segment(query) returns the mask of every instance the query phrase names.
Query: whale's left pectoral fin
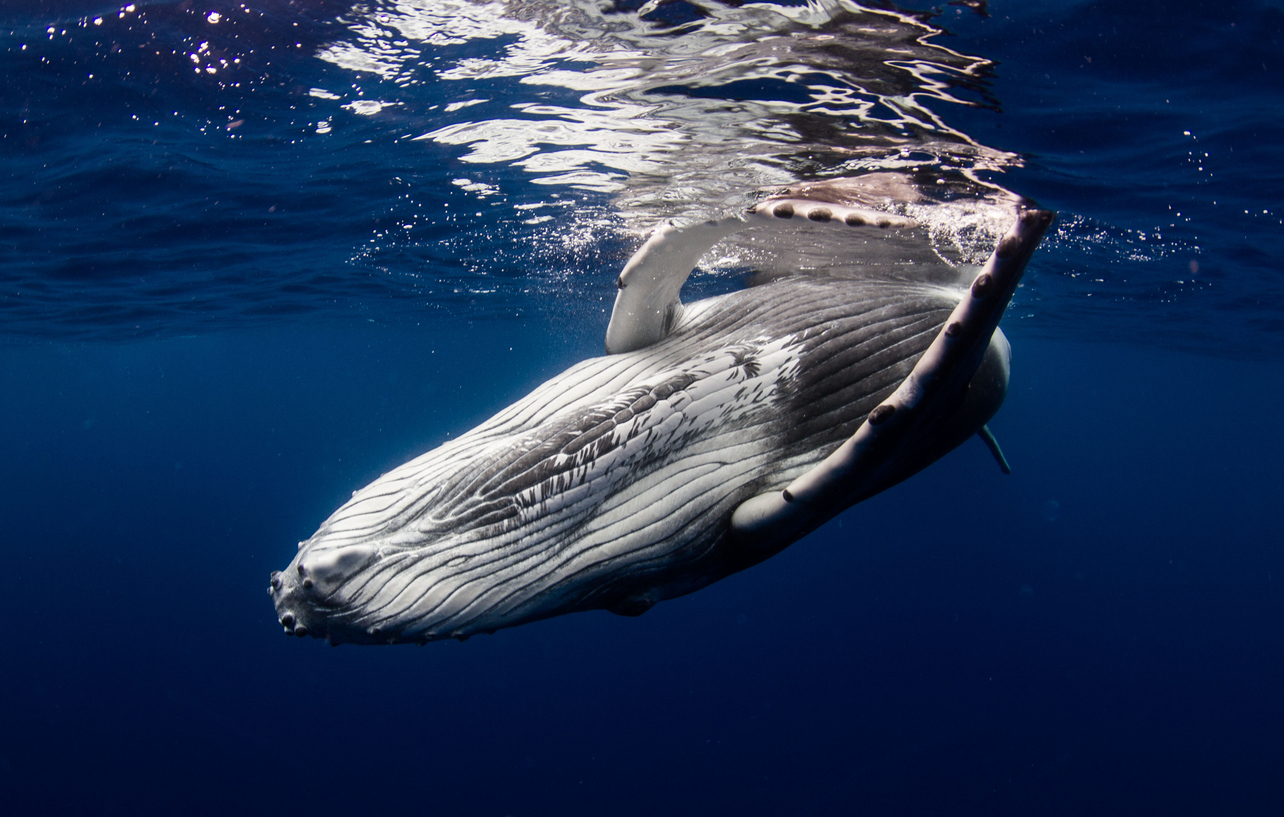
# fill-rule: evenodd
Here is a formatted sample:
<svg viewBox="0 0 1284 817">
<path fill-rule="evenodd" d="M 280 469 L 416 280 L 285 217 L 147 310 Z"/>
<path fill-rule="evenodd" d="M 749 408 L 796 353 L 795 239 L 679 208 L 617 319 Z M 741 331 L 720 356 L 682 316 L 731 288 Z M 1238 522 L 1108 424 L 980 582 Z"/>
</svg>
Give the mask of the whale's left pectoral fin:
<svg viewBox="0 0 1284 817">
<path fill-rule="evenodd" d="M 750 226 L 743 218 L 733 216 L 681 227 L 668 223 L 657 229 L 630 259 L 617 280 L 618 293 L 606 335 L 606 351 L 611 354 L 633 351 L 658 342 L 665 337 L 681 316 L 680 290 L 701 257 L 719 241 Z"/>
<path fill-rule="evenodd" d="M 903 478 L 905 462 L 942 430 L 966 399 L 967 390 L 993 342 L 1006 346 L 996 329 L 1029 259 L 1054 216 L 1050 211 L 1023 210 L 921 358 L 908 376 L 888 398 L 872 410 L 856 432 L 823 461 L 793 481 L 783 490 L 753 497 L 736 508 L 731 521 L 733 536 L 751 546 L 772 549 L 787 544 L 857 501 Z M 980 430 L 974 425 L 967 435 Z"/>
<path fill-rule="evenodd" d="M 742 214 L 681 226 L 668 223 L 656 230 L 628 261 L 617 281 L 618 291 L 606 337 L 606 351 L 611 354 L 633 351 L 661 341 L 681 319 L 680 290 L 702 256 L 721 240 L 746 229 L 795 230 L 804 225 L 832 225 L 837 228 L 907 229 L 917 226 L 917 222 L 905 216 L 850 205 L 793 198 L 786 195 L 767 198 Z"/>
</svg>

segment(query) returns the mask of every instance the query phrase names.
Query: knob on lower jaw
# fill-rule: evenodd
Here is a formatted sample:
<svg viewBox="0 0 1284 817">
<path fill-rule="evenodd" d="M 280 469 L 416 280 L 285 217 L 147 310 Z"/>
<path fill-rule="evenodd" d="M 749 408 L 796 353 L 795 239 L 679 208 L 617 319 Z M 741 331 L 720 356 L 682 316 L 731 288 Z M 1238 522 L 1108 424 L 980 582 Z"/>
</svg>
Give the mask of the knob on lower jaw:
<svg viewBox="0 0 1284 817">
<path fill-rule="evenodd" d="M 289 613 L 285 613 L 279 619 L 287 636 L 305 637 L 310 632 L 305 624 L 296 624 L 294 616 Z"/>
<path fill-rule="evenodd" d="M 300 596 L 308 593 L 309 587 L 312 583 L 307 578 L 296 578 L 292 572 L 273 571 L 270 575 L 269 595 L 274 599 L 279 621 L 286 635 L 302 637 L 310 635 L 310 628 L 304 620 L 307 616 L 299 616 L 299 602 L 304 601 Z M 300 575 L 304 572 L 300 567 Z"/>
<path fill-rule="evenodd" d="M 281 624 L 286 635 L 291 635 L 301 637 L 306 637 L 309 633 L 309 629 L 307 625 L 299 621 L 293 612 L 285 611 L 279 617 L 279 623 Z"/>
</svg>

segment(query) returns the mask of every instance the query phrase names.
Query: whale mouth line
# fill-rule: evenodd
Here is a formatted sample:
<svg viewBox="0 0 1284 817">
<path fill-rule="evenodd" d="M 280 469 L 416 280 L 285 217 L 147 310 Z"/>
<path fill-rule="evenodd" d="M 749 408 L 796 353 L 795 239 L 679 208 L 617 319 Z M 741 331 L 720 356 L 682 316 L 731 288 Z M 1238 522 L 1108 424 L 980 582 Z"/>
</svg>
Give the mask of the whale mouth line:
<svg viewBox="0 0 1284 817">
<path fill-rule="evenodd" d="M 334 646 L 341 644 L 390 644 L 413 643 L 422 645 L 432 641 L 453 638 L 464 640 L 474 634 L 466 629 L 457 627 L 447 632 L 425 631 L 408 635 L 412 628 L 398 626 L 391 617 L 381 617 L 376 624 L 362 625 L 359 620 L 374 618 L 372 610 L 356 616 L 338 604 L 328 604 L 320 598 L 298 598 L 305 589 L 302 582 L 293 583 L 283 582 L 279 570 L 271 574 L 268 592 L 273 597 L 278 614 L 278 621 L 285 635 L 300 638 L 310 637 L 327 641 Z"/>
</svg>

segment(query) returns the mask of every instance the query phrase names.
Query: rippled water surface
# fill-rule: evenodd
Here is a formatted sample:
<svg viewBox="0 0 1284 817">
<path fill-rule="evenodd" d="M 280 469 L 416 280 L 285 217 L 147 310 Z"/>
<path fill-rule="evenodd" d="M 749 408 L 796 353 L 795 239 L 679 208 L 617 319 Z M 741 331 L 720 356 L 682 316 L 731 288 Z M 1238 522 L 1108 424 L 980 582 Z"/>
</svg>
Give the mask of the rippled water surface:
<svg viewBox="0 0 1284 817">
<path fill-rule="evenodd" d="M 569 0 L 293 0 L 103 3 L 86 0 L 17 0 L 0 5 L 0 554 L 0 615 L 10 636 L 0 668 L 0 783 L 20 814 L 436 813 L 501 815 L 1282 813 L 1284 554 L 1278 530 L 1284 350 L 1284 41 L 1284 6 L 1274 0 L 1167 2 Z M 978 442 L 852 511 L 765 564 L 634 619 L 582 614 L 422 650 L 339 648 L 282 638 L 262 588 L 352 489 L 477 422 L 601 345 L 620 267 L 656 225 L 725 216 L 785 187 L 843 176 L 904 195 L 869 200 L 920 224 L 883 240 L 845 244 L 805 234 L 719 245 L 687 284 L 688 299 L 739 288 L 755 270 L 775 275 L 820 267 L 914 271 L 983 260 L 1021 196 L 1059 213 L 1003 322 L 1014 347 L 1013 387 L 993 425 L 1015 467 L 1003 478 Z"/>
<path fill-rule="evenodd" d="M 1281 21 L 1274 5 L 1241 4 L 1179 15 L 1082 3 L 985 9 L 981 4 L 904 9 L 848 3 L 493 3 L 423 1 L 392 3 L 139 4 L 118 8 L 68 2 L 39 13 L 7 12 L 4 45 L 4 240 L 9 248 L 0 303 L 9 338 L 164 336 L 275 321 L 288 314 L 373 312 L 403 322 L 432 309 L 484 315 L 561 310 L 608 295 L 611 272 L 655 223 L 724 213 L 791 182 L 880 171 L 904 172 L 958 208 L 934 225 L 934 241 L 982 253 L 995 227 L 968 217 L 967 202 L 1004 187 L 1061 211 L 1061 221 L 1016 305 L 1034 331 L 1060 337 L 1126 336 L 1154 344 L 1235 352 L 1279 346 L 1280 216 L 1270 193 L 1281 186 L 1275 60 Z"/>
</svg>

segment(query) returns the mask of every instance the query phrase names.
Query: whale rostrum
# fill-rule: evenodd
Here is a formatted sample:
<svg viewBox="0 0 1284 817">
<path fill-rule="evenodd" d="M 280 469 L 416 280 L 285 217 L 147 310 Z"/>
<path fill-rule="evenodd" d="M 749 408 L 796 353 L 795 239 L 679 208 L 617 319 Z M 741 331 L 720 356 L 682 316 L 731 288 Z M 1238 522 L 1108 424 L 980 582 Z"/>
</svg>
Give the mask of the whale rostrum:
<svg viewBox="0 0 1284 817">
<path fill-rule="evenodd" d="M 978 433 L 1007 471 L 1006 462 L 986 424 L 1002 404 L 1008 381 L 1009 345 L 997 325 L 1053 214 L 1022 204 L 1013 206 L 1011 226 L 984 266 L 926 279 L 894 275 L 783 275 L 735 292 L 683 305 L 678 292 L 698 261 L 715 243 L 745 230 L 769 250 L 775 238 L 815 229 L 861 237 L 867 244 L 917 227 L 914 218 L 869 208 L 832 187 L 768 197 L 745 213 L 683 227 L 663 226 L 628 260 L 605 338 L 608 355 L 580 362 L 461 437 L 398 467 L 357 492 L 305 541 L 286 570 L 272 573 L 269 590 L 285 633 L 344 643 L 415 643 L 466 637 L 565 613 L 598 608 L 630 616 L 765 560 L 845 509 L 913 475 Z"/>
</svg>

